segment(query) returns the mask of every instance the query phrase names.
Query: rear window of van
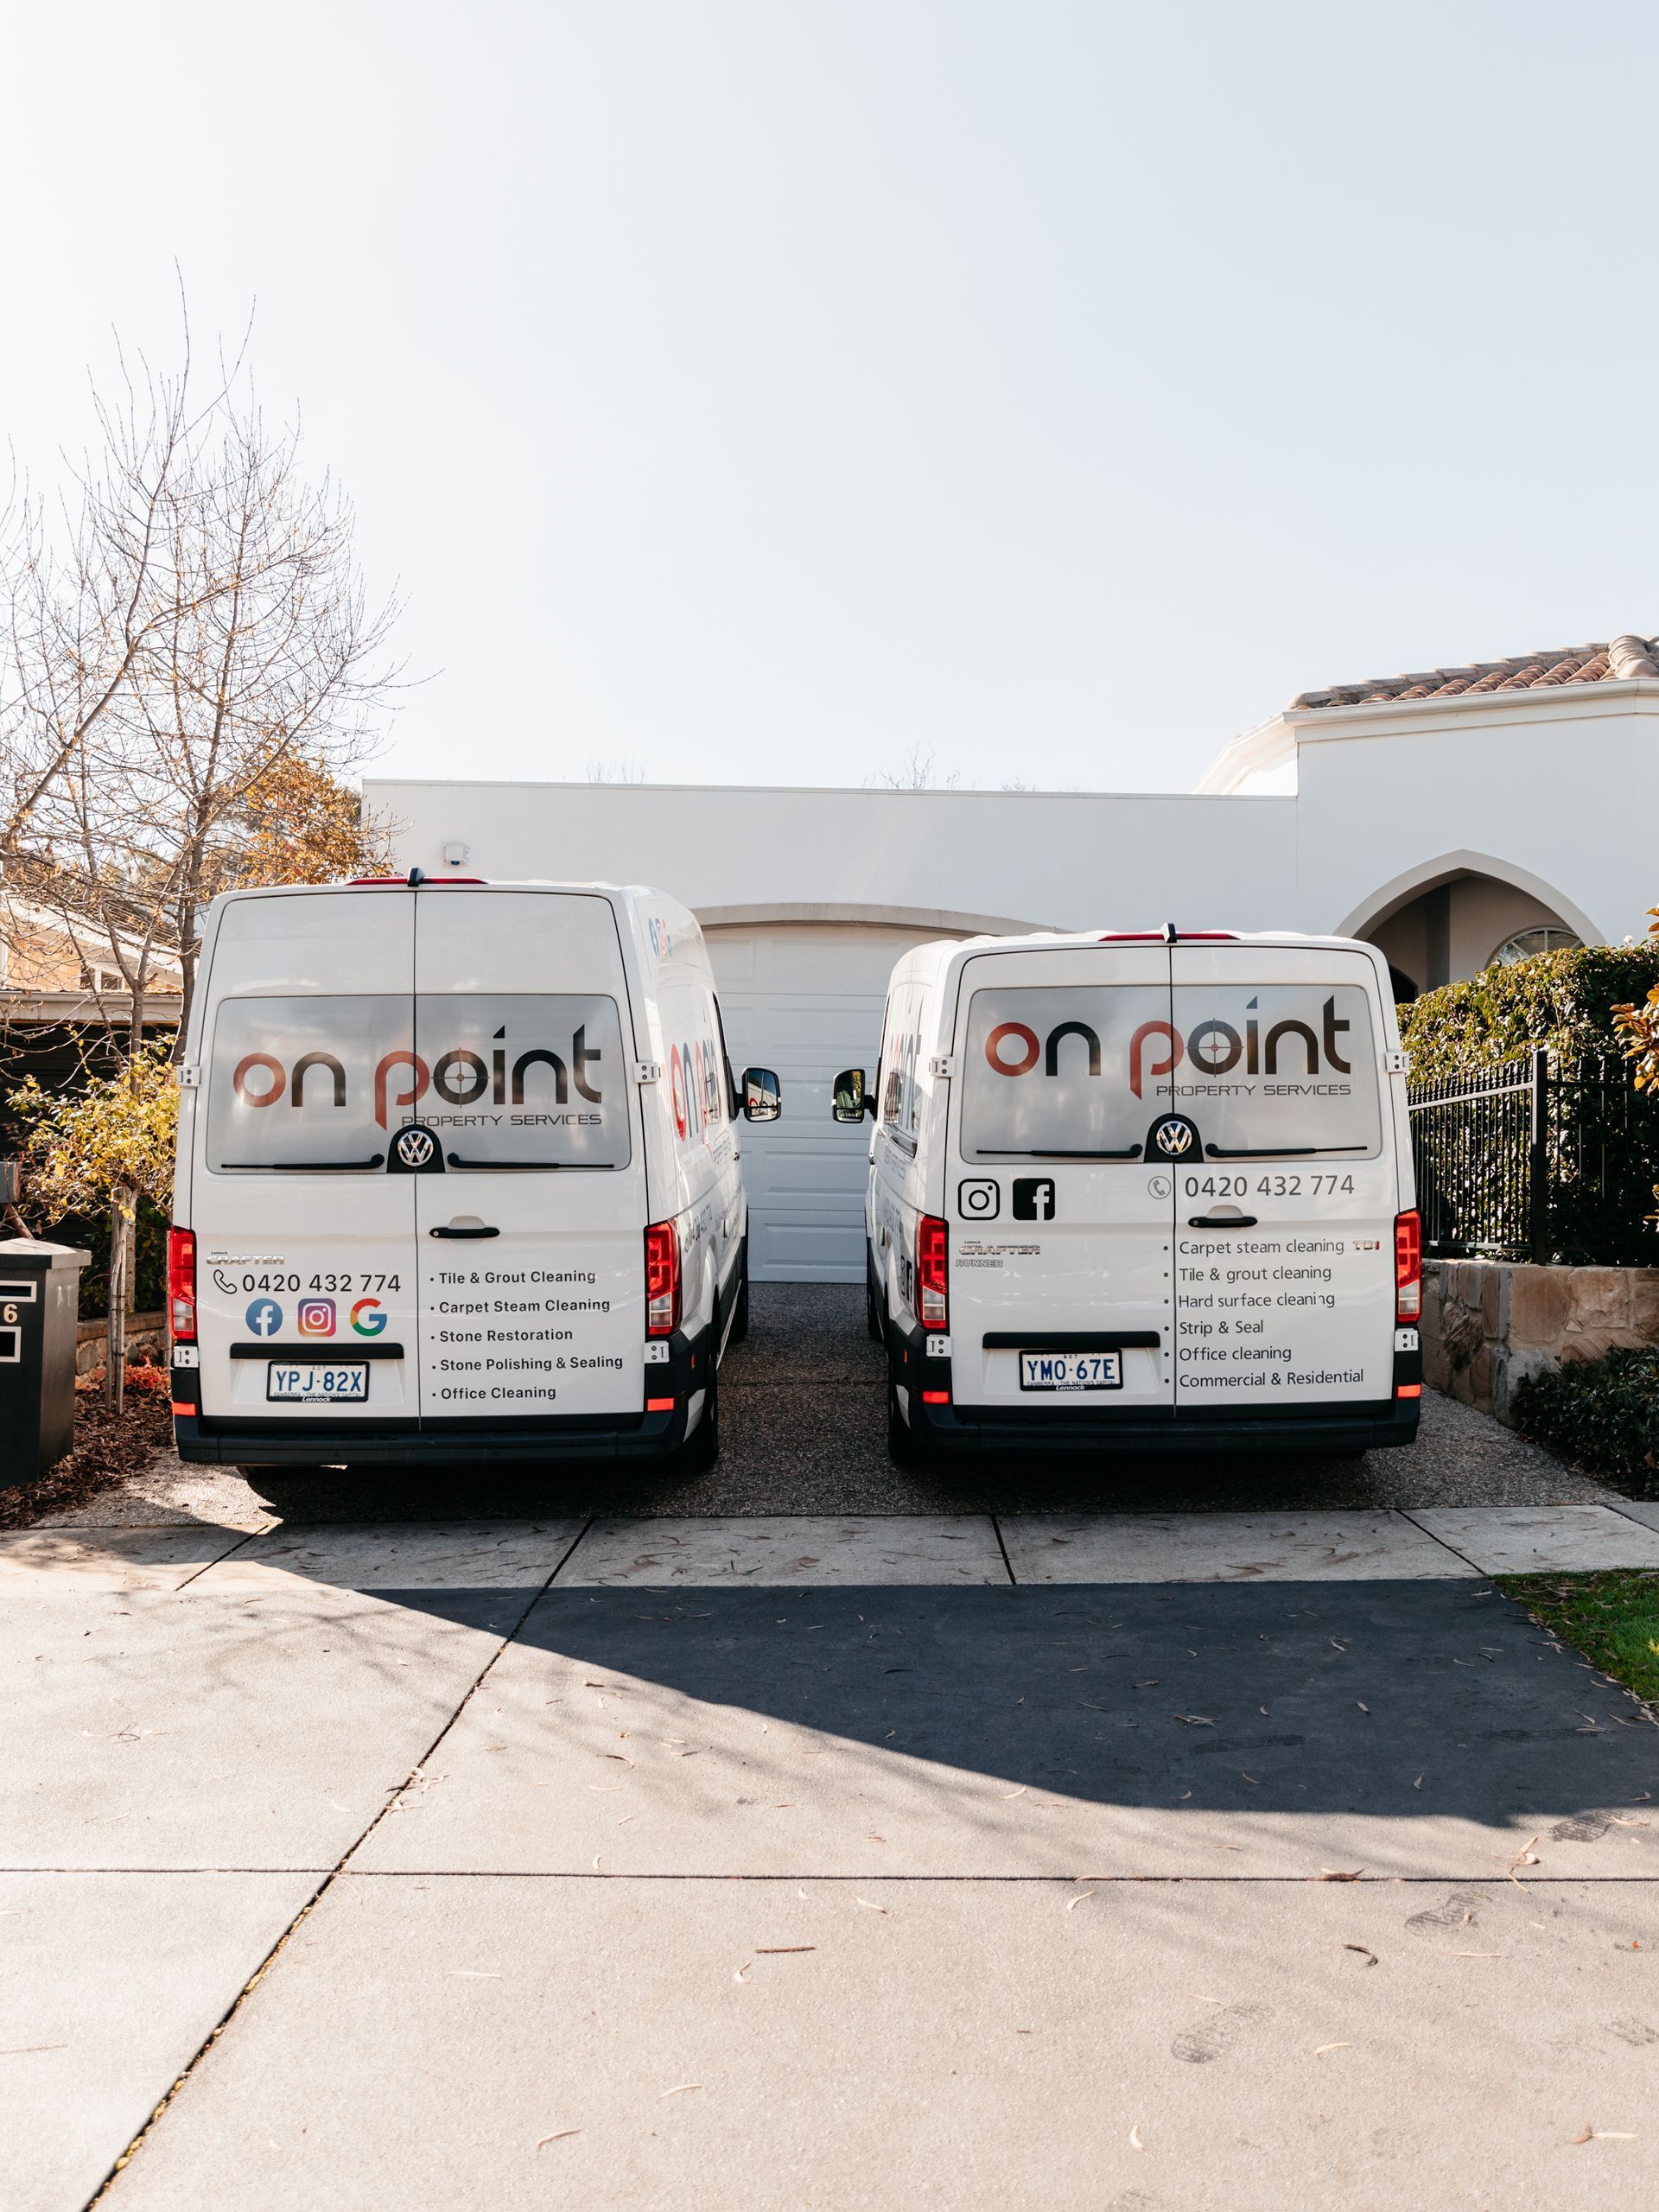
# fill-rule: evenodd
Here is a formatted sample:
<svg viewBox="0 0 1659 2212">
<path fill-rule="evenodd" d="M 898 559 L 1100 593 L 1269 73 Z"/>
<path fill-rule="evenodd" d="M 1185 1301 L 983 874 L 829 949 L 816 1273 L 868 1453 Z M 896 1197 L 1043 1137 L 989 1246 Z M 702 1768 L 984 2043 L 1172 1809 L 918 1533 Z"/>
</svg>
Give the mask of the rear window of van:
<svg viewBox="0 0 1659 2212">
<path fill-rule="evenodd" d="M 516 1168 L 622 1167 L 631 1158 L 627 1091 L 619 1008 L 613 997 L 594 995 L 442 995 L 435 996 L 296 995 L 226 998 L 216 1009 L 207 1080 L 207 1166 L 215 1172 L 369 1171 L 384 1166 L 391 1132 L 414 1120 L 435 1130 L 451 1166 Z"/>
<path fill-rule="evenodd" d="M 1173 1109 L 1192 1118 L 1207 1158 L 1370 1157 L 1381 1145 L 1380 1093 L 1370 996 L 1353 984 L 1234 984 L 1115 985 L 986 988 L 971 994 L 962 1092 L 963 1154 L 978 1161 L 1025 1157 L 1141 1159 L 1152 1122 Z"/>
</svg>

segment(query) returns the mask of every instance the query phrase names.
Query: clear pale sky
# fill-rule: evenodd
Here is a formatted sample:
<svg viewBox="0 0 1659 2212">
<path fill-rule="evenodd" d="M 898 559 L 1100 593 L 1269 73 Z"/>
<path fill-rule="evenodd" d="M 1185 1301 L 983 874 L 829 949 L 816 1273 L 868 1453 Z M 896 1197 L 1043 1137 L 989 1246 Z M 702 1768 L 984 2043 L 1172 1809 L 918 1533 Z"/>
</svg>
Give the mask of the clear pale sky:
<svg viewBox="0 0 1659 2212">
<path fill-rule="evenodd" d="M 1225 741 L 1312 684 L 1659 629 L 1653 512 L 1659 18 L 1643 7 L 1001 0 L 555 0 L 479 6 L 83 2 L 8 11 L 0 428 L 37 480 L 85 433 L 85 367 L 108 365 L 111 326 L 165 358 L 175 335 L 172 261 L 182 264 L 198 334 L 238 330 L 257 301 L 253 360 L 268 407 L 302 406 L 309 455 L 353 493 L 370 585 L 408 594 L 403 648 L 432 678 L 405 708 L 377 772 L 582 778 L 591 760 L 631 761 L 654 780 L 861 784 L 918 748 L 966 784 L 1185 789 Z"/>
</svg>

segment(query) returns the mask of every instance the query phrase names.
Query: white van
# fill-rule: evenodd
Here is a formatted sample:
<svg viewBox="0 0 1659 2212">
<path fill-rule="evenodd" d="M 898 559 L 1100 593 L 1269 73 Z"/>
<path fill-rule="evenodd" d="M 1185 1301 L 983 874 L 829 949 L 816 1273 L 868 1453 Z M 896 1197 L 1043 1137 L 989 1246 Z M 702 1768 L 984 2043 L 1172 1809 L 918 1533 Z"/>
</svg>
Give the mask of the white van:
<svg viewBox="0 0 1659 2212">
<path fill-rule="evenodd" d="M 1379 951 L 1351 939 L 1179 931 L 980 939 L 918 946 L 893 971 L 875 1084 L 853 1068 L 836 1078 L 835 1119 L 875 1117 L 867 1206 L 870 1327 L 888 1349 L 890 1439 L 900 1458 L 918 1448 L 1290 1446 L 1345 1452 L 1412 1440 L 1419 1420 L 1421 1261 L 1404 1080 L 1388 969 Z"/>
<path fill-rule="evenodd" d="M 722 1351 L 747 1325 L 747 1206 L 738 1163 L 735 1096 L 707 953 L 695 917 L 671 898 L 642 888 L 423 879 L 418 868 L 404 878 L 226 893 L 209 911 L 184 1052 L 169 1281 L 175 1432 L 183 1459 L 278 1465 L 687 1456 L 709 1462 L 718 1449 L 717 1370 Z M 776 1077 L 748 1069 L 740 1110 L 756 1122 L 779 1114 Z"/>
</svg>

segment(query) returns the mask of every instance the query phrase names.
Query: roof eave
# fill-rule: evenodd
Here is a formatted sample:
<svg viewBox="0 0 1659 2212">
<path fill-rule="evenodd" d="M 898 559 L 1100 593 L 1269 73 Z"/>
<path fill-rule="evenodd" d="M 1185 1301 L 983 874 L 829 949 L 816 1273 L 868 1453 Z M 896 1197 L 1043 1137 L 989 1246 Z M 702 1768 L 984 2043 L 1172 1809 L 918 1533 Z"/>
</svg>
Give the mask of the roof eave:
<svg viewBox="0 0 1659 2212">
<path fill-rule="evenodd" d="M 1659 678 L 1644 677 L 1626 679 L 1604 678 L 1584 683 L 1434 695 L 1412 699 L 1371 700 L 1338 706 L 1287 708 L 1277 719 L 1299 743 L 1355 734 L 1355 725 L 1490 715 L 1524 717 L 1558 715 L 1564 703 L 1576 714 L 1627 711 L 1659 712 Z"/>
</svg>

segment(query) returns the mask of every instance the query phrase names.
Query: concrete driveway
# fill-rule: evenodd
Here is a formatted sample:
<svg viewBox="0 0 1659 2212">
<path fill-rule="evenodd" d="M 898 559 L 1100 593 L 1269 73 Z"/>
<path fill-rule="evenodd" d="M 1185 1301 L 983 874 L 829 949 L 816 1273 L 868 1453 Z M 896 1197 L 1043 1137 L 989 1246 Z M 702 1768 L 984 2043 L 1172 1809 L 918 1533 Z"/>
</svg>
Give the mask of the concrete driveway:
<svg viewBox="0 0 1659 2212">
<path fill-rule="evenodd" d="M 480 1512 L 478 1486 L 455 1481 L 446 1519 L 368 1518 L 286 1518 L 236 1478 L 161 1477 L 92 1521 L 0 1540 L 0 2201 L 9 2212 L 143 2207 L 984 2207 L 1586 2206 L 1655 2192 L 1659 2023 L 1659 1737 L 1647 1712 L 1541 1633 L 1485 1577 L 1506 1564 L 1659 1563 L 1654 1512 L 1532 1475 L 1503 1435 L 1479 1440 L 1507 1503 L 1421 1497 L 1422 1472 L 1347 1470 L 1392 1496 L 1293 1502 L 1309 1470 L 1256 1470 L 1236 1512 L 1201 1510 L 1213 1473 L 1176 1468 L 1163 1487 L 1034 1512 L 1030 1491 L 925 1512 L 895 1477 L 885 1515 L 799 1497 L 791 1513 L 589 1510 L 546 1492 L 540 1511 Z M 818 1464 L 829 1395 L 753 1376 L 747 1389 L 794 1389 L 799 1461 Z M 836 1479 L 880 1491 L 881 1467 L 843 1423 Z"/>
</svg>

